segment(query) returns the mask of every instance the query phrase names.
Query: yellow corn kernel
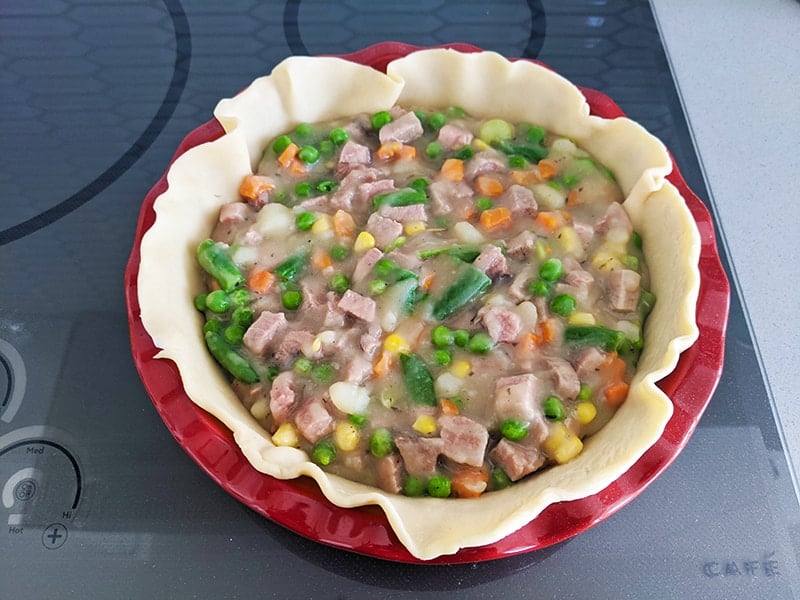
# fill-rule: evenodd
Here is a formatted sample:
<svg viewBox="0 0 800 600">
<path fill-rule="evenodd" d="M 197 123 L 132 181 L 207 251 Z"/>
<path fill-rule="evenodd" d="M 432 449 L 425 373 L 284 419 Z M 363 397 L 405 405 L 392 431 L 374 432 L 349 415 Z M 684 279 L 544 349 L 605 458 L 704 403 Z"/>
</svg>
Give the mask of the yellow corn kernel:
<svg viewBox="0 0 800 600">
<path fill-rule="evenodd" d="M 471 364 L 467 361 L 462 359 L 460 360 L 456 360 L 452 362 L 450 368 L 450 372 L 457 377 L 464 378 L 468 376 L 471 370 Z"/>
<path fill-rule="evenodd" d="M 422 221 L 409 221 L 404 226 L 404 234 L 411 236 L 424 232 L 426 228 L 426 223 Z"/>
<path fill-rule="evenodd" d="M 404 353 L 408 353 L 411 349 L 407 341 L 400 334 L 389 334 L 384 341 L 384 349 L 388 352 L 393 354 Z"/>
<path fill-rule="evenodd" d="M 357 448 L 360 438 L 360 433 L 357 427 L 353 424 L 347 421 L 339 421 L 336 426 L 334 431 L 333 438 L 335 444 L 337 448 L 343 451 L 351 451 Z"/>
<path fill-rule="evenodd" d="M 484 141 L 478 138 L 477 138 L 473 140 L 472 144 L 476 150 L 482 151 L 490 148 L 490 145 Z"/>
<path fill-rule="evenodd" d="M 263 419 L 267 417 L 269 413 L 269 407 L 268 403 L 266 399 L 259 399 L 251 406 L 250 410 L 251 414 L 254 418 L 259 420 Z"/>
<path fill-rule="evenodd" d="M 298 435 L 296 429 L 292 424 L 287 422 L 281 425 L 272 436 L 272 441 L 276 446 L 291 447 L 298 447 L 299 443 Z"/>
<path fill-rule="evenodd" d="M 311 233 L 318 235 L 329 231 L 332 226 L 331 221 L 329 216 L 325 214 L 320 214 L 317 219 L 313 224 L 311 228 Z"/>
<path fill-rule="evenodd" d="M 548 455 L 559 464 L 564 464 L 576 456 L 582 451 L 583 445 L 582 441 L 568 430 L 563 422 L 558 422 L 551 426 L 550 432 L 543 445 Z"/>
<path fill-rule="evenodd" d="M 563 251 L 568 254 L 575 255 L 583 251 L 583 242 L 573 227 L 569 226 L 565 226 L 560 229 L 556 238 Z"/>
<path fill-rule="evenodd" d="M 374 236 L 368 232 L 363 231 L 358 234 L 355 241 L 353 248 L 355 252 L 363 252 L 372 248 L 375 247 L 376 243 Z"/>
<path fill-rule="evenodd" d="M 415 421 L 412 426 L 414 430 L 424 435 L 429 435 L 435 433 L 437 430 L 436 420 L 431 415 L 420 415 Z"/>
<path fill-rule="evenodd" d="M 576 418 L 581 424 L 586 425 L 593 421 L 597 414 L 597 410 L 593 403 L 585 401 L 583 402 L 579 402 L 576 406 Z"/>
<path fill-rule="evenodd" d="M 596 320 L 593 314 L 586 312 L 574 312 L 569 315 L 568 320 L 569 325 L 596 325 Z"/>
</svg>

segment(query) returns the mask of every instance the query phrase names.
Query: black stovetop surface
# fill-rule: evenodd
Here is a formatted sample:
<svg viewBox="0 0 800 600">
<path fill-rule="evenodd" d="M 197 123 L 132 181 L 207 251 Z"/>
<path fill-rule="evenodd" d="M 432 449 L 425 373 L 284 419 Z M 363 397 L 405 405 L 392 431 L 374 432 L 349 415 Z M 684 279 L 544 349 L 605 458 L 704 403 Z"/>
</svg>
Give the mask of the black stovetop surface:
<svg viewBox="0 0 800 600">
<path fill-rule="evenodd" d="M 346 53 L 386 39 L 421 45 L 464 42 L 508 55 L 538 58 L 577 84 L 601 90 L 667 144 L 691 188 L 710 207 L 701 169 L 649 5 L 635 0 L 504 1 L 496 2 L 425 0 L 416 3 L 306 0 L 211 3 L 183 1 L 31 3 L 19 0 L 0 6 L 0 350 L 0 564 L 0 597 L 163 597 L 434 598 L 451 591 L 464 598 L 526 597 L 791 598 L 800 592 L 798 561 L 800 512 L 778 431 L 738 296 L 733 293 L 722 380 L 693 438 L 676 462 L 628 507 L 580 536 L 542 551 L 486 563 L 439 567 L 397 565 L 337 550 L 304 539 L 256 515 L 216 486 L 183 452 L 158 418 L 135 371 L 130 353 L 122 284 L 141 200 L 163 172 L 182 137 L 209 118 L 218 99 L 232 95 L 289 55 Z"/>
</svg>

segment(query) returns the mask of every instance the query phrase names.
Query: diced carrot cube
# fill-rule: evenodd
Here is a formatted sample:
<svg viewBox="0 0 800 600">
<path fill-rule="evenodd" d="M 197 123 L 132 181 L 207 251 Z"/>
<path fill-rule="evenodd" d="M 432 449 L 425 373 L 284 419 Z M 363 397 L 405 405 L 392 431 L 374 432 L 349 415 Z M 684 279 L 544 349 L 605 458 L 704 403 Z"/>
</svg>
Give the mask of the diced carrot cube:
<svg viewBox="0 0 800 600">
<path fill-rule="evenodd" d="M 543 159 L 538 162 L 539 174 L 543 180 L 548 180 L 553 178 L 558 172 L 558 167 L 556 163 L 552 160 L 548 159 Z"/>
<path fill-rule="evenodd" d="M 485 210 L 481 213 L 479 221 L 482 227 L 488 231 L 492 231 L 511 224 L 511 211 L 505 207 L 497 207 Z"/>
<path fill-rule="evenodd" d="M 250 174 L 243 178 L 238 191 L 241 196 L 252 201 L 257 201 L 262 199 L 263 195 L 268 193 L 275 188 L 275 183 L 270 177 Z"/>
<path fill-rule="evenodd" d="M 341 237 L 351 238 L 355 237 L 356 229 L 355 222 L 351 214 L 341 209 L 339 209 L 334 215 L 332 220 L 334 232 L 336 236 Z"/>
<path fill-rule="evenodd" d="M 463 180 L 464 174 L 464 163 L 462 159 L 450 158 L 445 160 L 440 170 L 441 175 L 446 179 L 452 181 L 459 181 Z"/>
<path fill-rule="evenodd" d="M 284 168 L 289 167 L 292 162 L 298 154 L 299 148 L 296 144 L 292 143 L 288 145 L 278 157 L 278 162 L 280 166 Z"/>
<path fill-rule="evenodd" d="M 475 182 L 476 188 L 480 194 L 491 197 L 496 197 L 503 193 L 504 187 L 501 181 L 493 177 L 482 175 L 476 178 Z"/>
<path fill-rule="evenodd" d="M 625 400 L 629 390 L 629 385 L 623 381 L 615 381 L 607 386 L 604 391 L 605 402 L 612 407 L 619 407 Z"/>
<path fill-rule="evenodd" d="M 487 471 L 483 469 L 475 467 L 464 467 L 454 471 L 451 477 L 451 482 L 452 490 L 456 496 L 464 498 L 474 498 L 479 496 L 487 489 L 489 476 Z"/>
<path fill-rule="evenodd" d="M 275 281 L 275 275 L 266 269 L 259 269 L 261 270 L 256 270 L 251 273 L 247 281 L 247 286 L 254 292 L 263 294 L 270 290 Z"/>
</svg>

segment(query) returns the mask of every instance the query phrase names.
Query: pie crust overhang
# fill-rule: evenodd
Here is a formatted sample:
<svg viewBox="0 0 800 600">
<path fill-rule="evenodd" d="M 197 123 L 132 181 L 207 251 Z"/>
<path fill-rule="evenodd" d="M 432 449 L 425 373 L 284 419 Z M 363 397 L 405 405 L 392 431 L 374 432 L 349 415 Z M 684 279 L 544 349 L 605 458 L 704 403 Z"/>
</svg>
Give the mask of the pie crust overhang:
<svg viewBox="0 0 800 600">
<path fill-rule="evenodd" d="M 374 504 L 382 508 L 401 543 L 418 559 L 426 560 L 500 540 L 533 520 L 548 504 L 591 496 L 615 481 L 660 438 L 674 407 L 655 383 L 675 369 L 680 353 L 692 345 L 699 334 L 694 317 L 699 288 L 700 237 L 695 222 L 677 189 L 665 179 L 673 167 L 663 143 L 627 118 L 606 119 L 590 115 L 587 100 L 573 84 L 548 69 L 527 61 L 510 61 L 493 52 L 468 53 L 439 49 L 418 51 L 389 63 L 386 74 L 342 59 L 325 57 L 290 57 L 275 67 L 270 75 L 257 79 L 236 97 L 220 101 L 214 114 L 227 133 L 219 139 L 192 148 L 175 160 L 168 173 L 168 188 L 155 202 L 156 221 L 142 239 L 138 286 L 142 322 L 160 350 L 156 357 L 175 361 L 189 399 L 227 425 L 248 461 L 259 471 L 283 480 L 310 475 L 330 501 L 343 508 Z M 227 378 L 207 351 L 202 336 L 203 316 L 193 307 L 192 298 L 204 288 L 195 260 L 195 248 L 212 231 L 221 205 L 237 199 L 240 180 L 256 166 L 266 143 L 301 122 L 316 122 L 389 108 L 396 103 L 411 106 L 445 107 L 457 104 L 473 115 L 536 123 L 575 142 L 613 171 L 626 197 L 624 206 L 642 239 L 656 303 L 645 326 L 645 348 L 627 400 L 604 428 L 586 440 L 584 451 L 572 462 L 545 470 L 509 488 L 473 499 L 410 498 L 391 494 L 325 473 L 298 449 L 273 446 L 269 435 L 251 416 L 233 392 Z"/>
</svg>

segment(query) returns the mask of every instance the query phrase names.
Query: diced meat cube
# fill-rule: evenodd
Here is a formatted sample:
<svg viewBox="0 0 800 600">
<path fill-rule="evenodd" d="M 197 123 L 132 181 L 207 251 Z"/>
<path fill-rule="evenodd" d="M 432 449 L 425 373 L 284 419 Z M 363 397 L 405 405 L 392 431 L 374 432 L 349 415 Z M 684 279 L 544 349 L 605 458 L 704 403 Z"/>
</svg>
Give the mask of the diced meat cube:
<svg viewBox="0 0 800 600">
<path fill-rule="evenodd" d="M 514 217 L 535 215 L 538 209 L 538 206 L 532 191 L 528 188 L 521 185 L 514 184 L 510 186 L 502 196 L 498 200 L 498 205 L 507 207 L 511 212 Z"/>
<path fill-rule="evenodd" d="M 616 311 L 623 312 L 628 312 L 636 309 L 639 301 L 641 277 L 636 271 L 626 269 L 612 271 L 608 278 L 608 295 L 611 308 Z"/>
<path fill-rule="evenodd" d="M 368 147 L 357 143 L 349 139 L 342 147 L 337 166 L 337 172 L 340 174 L 348 173 L 353 168 L 360 165 L 369 165 L 371 161 L 371 153 Z"/>
<path fill-rule="evenodd" d="M 405 468 L 410 475 L 424 477 L 428 477 L 436 473 L 438 456 L 444 452 L 444 441 L 440 438 L 409 437 L 399 436 L 394 441 L 402 457 Z"/>
<path fill-rule="evenodd" d="M 359 345 L 364 354 L 370 357 L 374 356 L 374 355 L 380 346 L 383 334 L 383 330 L 380 325 L 374 324 L 376 325 L 370 325 L 364 333 L 359 337 Z"/>
<path fill-rule="evenodd" d="M 472 264 L 486 273 L 486 275 L 493 278 L 510 274 L 507 261 L 500 248 L 491 243 L 483 248 Z"/>
<path fill-rule="evenodd" d="M 602 364 L 606 362 L 607 358 L 607 354 L 596 347 L 590 346 L 581 351 L 575 359 L 574 367 L 579 380 L 585 381 L 598 372 Z"/>
<path fill-rule="evenodd" d="M 409 111 L 382 127 L 379 132 L 379 139 L 382 144 L 392 141 L 397 141 L 403 143 L 407 143 L 414 140 L 422 135 L 424 131 L 422 124 L 419 119 L 413 111 Z"/>
<path fill-rule="evenodd" d="M 244 222 L 254 215 L 252 208 L 247 203 L 241 202 L 231 202 L 223 205 L 220 209 L 219 218 L 219 222 L 231 224 Z"/>
<path fill-rule="evenodd" d="M 570 400 L 575 398 L 578 394 L 580 390 L 580 382 L 577 374 L 570 363 L 566 359 L 550 357 L 545 360 L 554 383 L 556 394 L 562 398 Z"/>
<path fill-rule="evenodd" d="M 375 317 L 376 307 L 375 301 L 370 298 L 363 296 L 349 289 L 345 291 L 337 306 L 344 311 L 359 319 L 369 322 L 373 321 Z"/>
<path fill-rule="evenodd" d="M 377 213 L 372 213 L 367 221 L 366 230 L 374 236 L 377 247 L 384 248 L 396 240 L 402 234 L 403 228 L 402 224 L 392 219 L 383 217 Z"/>
<path fill-rule="evenodd" d="M 455 182 L 447 180 L 438 180 L 431 183 L 428 188 L 430 199 L 430 206 L 433 213 L 437 215 L 444 215 L 449 214 L 454 211 L 458 213 L 467 205 L 471 206 L 474 193 L 472 189 L 469 185 L 462 181 Z"/>
<path fill-rule="evenodd" d="M 366 167 L 361 164 L 354 168 L 343 178 L 338 187 L 330 197 L 329 203 L 332 209 L 349 211 L 353 210 L 352 202 L 355 199 L 360 185 L 367 182 L 373 182 L 379 179 L 383 175 L 378 169 Z"/>
<path fill-rule="evenodd" d="M 379 210 L 379 214 L 384 217 L 403 223 L 420 221 L 421 222 L 426 222 L 428 218 L 427 213 L 423 204 L 414 204 L 405 206 L 382 206 Z"/>
<path fill-rule="evenodd" d="M 594 229 L 591 224 L 586 223 L 578 220 L 574 220 L 572 225 L 574 229 L 578 236 L 585 246 L 589 244 L 593 238 L 595 234 Z"/>
<path fill-rule="evenodd" d="M 507 308 L 500 306 L 493 306 L 485 306 L 478 311 L 478 315 L 486 329 L 488 334 L 495 343 L 505 342 L 512 343 L 516 341 L 522 329 L 522 321 L 518 314 Z"/>
<path fill-rule="evenodd" d="M 474 137 L 470 131 L 457 125 L 451 124 L 445 124 L 439 131 L 437 140 L 444 148 L 449 150 L 459 148 L 470 144 Z"/>
<path fill-rule="evenodd" d="M 498 379 L 495 385 L 494 410 L 497 417 L 500 421 L 507 419 L 517 419 L 532 422 L 543 418 L 540 402 L 543 391 L 540 385 L 540 381 L 533 373 L 519 374 Z"/>
<path fill-rule="evenodd" d="M 445 456 L 458 463 L 479 467 L 484 464 L 485 452 L 489 438 L 488 430 L 482 424 L 462 415 L 447 415 L 439 418 L 440 436 L 444 444 L 444 448 L 442 452 Z"/>
<path fill-rule="evenodd" d="M 491 460 L 505 472 L 512 481 L 516 481 L 540 468 L 545 463 L 545 457 L 536 447 L 528 446 L 513 442 L 503 438 L 489 453 Z"/>
<path fill-rule="evenodd" d="M 331 208 L 331 197 L 327 195 L 319 195 L 321 196 L 316 196 L 303 201 L 299 205 L 304 211 L 315 211 L 328 212 Z"/>
<path fill-rule="evenodd" d="M 359 283 L 369 276 L 372 272 L 374 266 L 383 256 L 383 252 L 377 248 L 371 248 L 364 253 L 359 259 L 354 269 L 352 276 L 353 283 Z"/>
<path fill-rule="evenodd" d="M 404 472 L 402 458 L 397 454 L 392 454 L 381 458 L 376 461 L 376 472 L 378 484 L 380 488 L 389 493 L 398 494 L 403 490 L 404 478 Z"/>
<path fill-rule="evenodd" d="M 311 348 L 315 335 L 309 331 L 301 330 L 294 330 L 287 332 L 274 355 L 275 361 L 282 365 L 288 365 L 298 354 L 302 353 L 309 358 L 320 358 L 321 352 L 312 353 Z"/>
<path fill-rule="evenodd" d="M 371 362 L 362 354 L 356 354 L 349 362 L 345 368 L 343 376 L 345 381 L 360 384 L 372 374 L 373 366 Z"/>
<path fill-rule="evenodd" d="M 323 399 L 318 397 L 313 397 L 304 402 L 303 404 L 297 411 L 294 418 L 295 424 L 300 434 L 311 443 L 315 443 L 332 432 L 335 426 L 335 421 L 333 417 L 329 412 Z"/>
<path fill-rule="evenodd" d="M 603 216 L 599 219 L 594 228 L 597 233 L 605 233 L 612 229 L 621 229 L 625 231 L 629 234 L 632 232 L 632 225 L 628 215 L 622 205 L 617 202 L 612 202 L 606 210 Z"/>
<path fill-rule="evenodd" d="M 295 404 L 296 398 L 294 374 L 292 371 L 283 371 L 273 380 L 270 392 L 269 409 L 276 426 L 284 423 L 287 419 Z"/>
<path fill-rule="evenodd" d="M 335 292 L 328 292 L 326 295 L 326 301 L 325 312 L 323 320 L 323 327 L 330 328 L 343 327 L 345 323 L 345 315 L 338 307 L 338 299 Z"/>
<path fill-rule="evenodd" d="M 259 316 L 248 328 L 245 333 L 243 338 L 243 342 L 246 348 L 257 355 L 263 355 L 272 344 L 276 337 L 282 333 L 288 323 L 285 317 L 284 313 L 275 313 L 264 310 Z"/>
<path fill-rule="evenodd" d="M 514 278 L 508 289 L 508 293 L 509 297 L 518 302 L 525 300 L 530 295 L 527 290 L 529 281 L 533 278 L 533 272 L 529 269 L 522 269 Z"/>
<path fill-rule="evenodd" d="M 572 286 L 580 288 L 588 288 L 594 281 L 594 276 L 589 272 L 585 270 L 579 265 L 576 267 L 572 268 L 568 266 L 565 259 L 565 268 L 568 269 L 564 276 L 564 282 Z"/>
<path fill-rule="evenodd" d="M 493 150 L 486 150 L 476 154 L 465 163 L 465 177 L 470 180 L 474 179 L 481 174 L 503 172 L 507 170 L 506 161 L 505 157 L 497 151 Z"/>
<path fill-rule="evenodd" d="M 528 230 L 524 230 L 507 242 L 506 251 L 509 256 L 518 260 L 526 260 L 533 251 L 535 246 L 536 239 L 536 235 L 532 232 Z"/>
<path fill-rule="evenodd" d="M 357 191 L 357 197 L 360 203 L 358 209 L 363 210 L 368 207 L 369 203 L 375 195 L 389 192 L 395 189 L 395 184 L 393 179 L 380 179 L 375 181 L 369 181 L 359 184 Z"/>
</svg>

